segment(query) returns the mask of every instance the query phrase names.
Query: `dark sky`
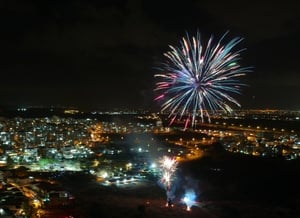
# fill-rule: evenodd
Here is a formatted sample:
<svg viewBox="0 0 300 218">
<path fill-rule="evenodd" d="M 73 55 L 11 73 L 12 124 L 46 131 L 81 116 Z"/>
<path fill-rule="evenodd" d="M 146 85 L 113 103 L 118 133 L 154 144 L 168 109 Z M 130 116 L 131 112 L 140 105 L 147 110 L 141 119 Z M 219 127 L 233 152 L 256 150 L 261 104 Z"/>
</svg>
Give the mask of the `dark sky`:
<svg viewBox="0 0 300 218">
<path fill-rule="evenodd" d="M 197 0 L 172 1 L 168 0 L 97 0 L 1 0 L 0 5 L 0 52 L 1 56 L 0 65 L 1 78 L 0 83 L 0 103 L 3 107 L 15 105 L 30 106 L 75 106 L 83 108 L 140 107 L 152 107 L 156 104 L 153 99 L 155 64 L 163 58 L 163 53 L 169 50 L 168 45 L 179 45 L 179 41 L 187 32 L 194 34 L 198 28 L 204 38 L 208 38 L 212 34 L 218 39 L 229 29 L 228 39 L 238 36 L 245 38 L 240 45 L 248 49 L 242 53 L 242 66 L 254 66 L 253 73 L 248 73 L 244 80 L 249 86 L 243 89 L 242 95 L 237 97 L 243 108 L 259 108 L 300 109 L 299 40 L 299 20 L 300 12 L 297 1 L 245 1 L 231 0 L 227 1 Z"/>
</svg>

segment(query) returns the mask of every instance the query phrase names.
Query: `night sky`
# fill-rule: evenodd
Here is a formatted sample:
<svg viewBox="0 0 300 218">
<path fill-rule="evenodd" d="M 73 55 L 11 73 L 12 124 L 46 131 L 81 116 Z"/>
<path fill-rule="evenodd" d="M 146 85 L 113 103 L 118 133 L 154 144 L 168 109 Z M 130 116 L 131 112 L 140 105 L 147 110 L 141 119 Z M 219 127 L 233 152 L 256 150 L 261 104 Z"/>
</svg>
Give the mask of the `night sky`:
<svg viewBox="0 0 300 218">
<path fill-rule="evenodd" d="M 177 45 L 187 31 L 192 36 L 198 29 L 205 40 L 212 34 L 218 39 L 229 29 L 228 39 L 238 36 L 245 38 L 239 45 L 248 49 L 242 53 L 242 66 L 253 66 L 253 71 L 242 79 L 248 85 L 236 99 L 242 104 L 242 109 L 253 108 L 285 109 L 300 110 L 299 31 L 300 12 L 297 1 L 245 1 L 231 0 L 227 1 L 197 0 L 172 1 L 168 0 L 97 0 L 1 0 L 0 5 L 0 52 L 1 56 L 0 63 L 1 78 L 0 83 L 0 107 L 19 106 L 73 106 L 86 109 L 103 108 L 156 108 L 153 96 L 155 65 L 163 59 L 163 53 L 169 50 L 168 45 Z"/>
</svg>

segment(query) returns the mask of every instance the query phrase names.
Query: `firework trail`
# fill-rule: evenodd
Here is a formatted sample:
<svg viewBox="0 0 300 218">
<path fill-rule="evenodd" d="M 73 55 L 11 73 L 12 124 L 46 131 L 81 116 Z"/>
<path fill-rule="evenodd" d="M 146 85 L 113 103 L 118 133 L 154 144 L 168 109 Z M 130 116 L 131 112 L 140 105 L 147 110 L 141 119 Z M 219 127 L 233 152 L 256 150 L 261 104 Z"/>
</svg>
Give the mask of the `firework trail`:
<svg viewBox="0 0 300 218">
<path fill-rule="evenodd" d="M 167 192 L 167 196 L 168 202 L 171 201 L 172 198 L 171 193 L 171 189 L 173 178 L 173 176 L 177 168 L 178 163 L 175 158 L 171 158 L 166 156 L 163 156 L 163 157 L 160 161 L 159 160 L 162 173 L 162 177 L 160 181 L 161 181 L 165 188 Z"/>
<path fill-rule="evenodd" d="M 251 71 L 249 67 L 241 67 L 238 62 L 241 58 L 239 53 L 245 49 L 233 51 L 233 48 L 243 40 L 238 37 L 234 38 L 226 44 L 222 43 L 227 33 L 226 33 L 215 43 L 212 35 L 204 47 L 201 43 L 201 38 L 198 30 L 196 37 L 191 37 L 187 34 L 182 39 L 180 47 L 169 46 L 170 50 L 164 54 L 166 61 L 157 69 L 162 72 L 154 75 L 157 80 L 156 86 L 154 90 L 157 94 L 156 100 L 161 103 L 161 112 L 165 111 L 169 113 L 169 119 L 171 116 L 170 126 L 177 117 L 180 121 L 184 115 L 187 117 L 185 124 L 185 129 L 190 123 L 193 127 L 196 123 L 196 117 L 199 115 L 203 123 L 206 116 L 210 123 L 210 118 L 209 113 L 215 113 L 218 109 L 227 112 L 232 112 L 231 104 L 241 107 L 231 94 L 240 94 L 240 89 L 244 84 L 240 83 L 238 78 L 245 75 L 245 73 Z"/>
</svg>

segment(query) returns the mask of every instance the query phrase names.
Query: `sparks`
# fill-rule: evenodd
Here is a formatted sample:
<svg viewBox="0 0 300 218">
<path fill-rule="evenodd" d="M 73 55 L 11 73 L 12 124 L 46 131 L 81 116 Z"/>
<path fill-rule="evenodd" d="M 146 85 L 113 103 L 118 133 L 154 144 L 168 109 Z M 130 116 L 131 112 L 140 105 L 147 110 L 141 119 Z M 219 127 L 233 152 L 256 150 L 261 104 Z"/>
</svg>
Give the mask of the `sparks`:
<svg viewBox="0 0 300 218">
<path fill-rule="evenodd" d="M 227 112 L 232 112 L 231 104 L 241 107 L 240 105 L 232 96 L 232 94 L 240 94 L 240 89 L 244 84 L 240 83 L 238 78 L 251 71 L 249 67 L 241 67 L 238 62 L 241 58 L 239 53 L 245 49 L 233 52 L 233 48 L 243 40 L 238 37 L 232 39 L 228 44 L 221 44 L 227 33 L 226 32 L 216 44 L 213 43 L 213 37 L 211 36 L 207 43 L 206 47 L 201 44 L 201 38 L 198 30 L 196 37 L 191 37 L 187 36 L 183 38 L 179 47 L 169 46 L 170 50 L 164 54 L 166 61 L 157 69 L 162 72 L 154 75 L 158 81 L 154 90 L 159 95 L 154 99 L 161 103 L 161 112 L 169 112 L 169 117 L 172 117 L 170 124 L 171 125 L 177 117 L 180 121 L 183 117 L 187 117 L 185 121 L 185 130 L 189 125 L 194 126 L 198 115 L 203 123 L 205 116 L 210 123 L 210 113 L 214 113 L 219 110 Z"/>
<path fill-rule="evenodd" d="M 170 196 L 172 186 L 173 176 L 177 168 L 177 165 L 178 163 L 175 158 L 172 158 L 165 156 L 160 160 L 160 164 L 162 176 L 160 180 L 167 192 L 167 204 L 165 205 L 171 206 L 172 204 L 172 196 Z"/>
</svg>

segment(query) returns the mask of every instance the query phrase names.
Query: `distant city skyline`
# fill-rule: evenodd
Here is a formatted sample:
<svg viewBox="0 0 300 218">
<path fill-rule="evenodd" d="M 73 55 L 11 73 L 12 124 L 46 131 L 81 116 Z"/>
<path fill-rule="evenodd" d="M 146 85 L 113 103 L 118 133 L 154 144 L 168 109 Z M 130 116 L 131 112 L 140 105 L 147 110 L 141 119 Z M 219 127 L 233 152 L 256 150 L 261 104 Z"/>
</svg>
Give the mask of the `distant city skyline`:
<svg viewBox="0 0 300 218">
<path fill-rule="evenodd" d="M 191 36 L 199 30 L 205 42 L 211 34 L 218 38 L 229 30 L 228 38 L 243 37 L 241 47 L 246 48 L 241 57 L 243 66 L 253 66 L 253 72 L 247 74 L 243 82 L 249 85 L 241 90 L 242 94 L 236 98 L 241 105 L 241 109 L 281 109 L 300 110 L 299 92 L 300 94 L 298 57 L 299 45 L 299 15 L 296 1 L 287 1 L 279 3 L 270 1 L 248 2 L 242 4 L 236 0 L 228 2 L 218 1 L 185 1 L 184 4 L 172 1 L 146 1 L 128 0 L 96 1 L 92 0 L 82 1 L 49 1 L 43 2 L 15 0 L 6 2 L 0 6 L 1 27 L 0 42 L 0 71 L 2 76 L 0 80 L 0 108 L 23 106 L 70 106 L 89 109 L 94 108 L 159 108 L 153 97 L 155 65 L 163 60 L 163 53 L 169 50 L 168 45 L 177 45 L 187 31 Z"/>
</svg>

